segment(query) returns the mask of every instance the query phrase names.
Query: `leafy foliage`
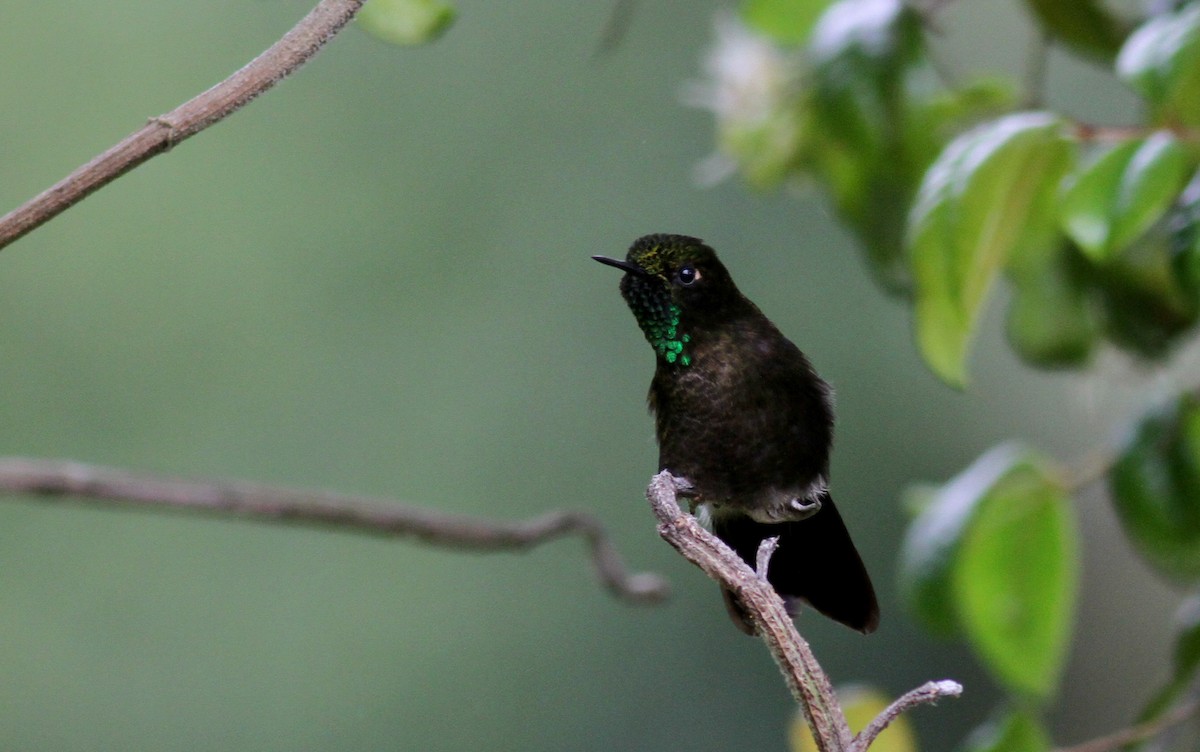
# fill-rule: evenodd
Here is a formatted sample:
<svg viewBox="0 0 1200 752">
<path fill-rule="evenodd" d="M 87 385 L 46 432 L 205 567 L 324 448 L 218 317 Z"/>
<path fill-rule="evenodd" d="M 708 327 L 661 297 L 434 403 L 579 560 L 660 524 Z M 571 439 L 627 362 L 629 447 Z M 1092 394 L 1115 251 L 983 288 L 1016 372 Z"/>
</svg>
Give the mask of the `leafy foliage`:
<svg viewBox="0 0 1200 752">
<path fill-rule="evenodd" d="M 742 9 L 760 44 L 776 51 L 774 76 L 787 82 L 762 109 L 785 114 L 790 127 L 724 152 L 741 173 L 760 189 L 791 181 L 816 185 L 857 238 L 877 282 L 912 305 L 917 346 L 930 369 L 953 388 L 967 388 L 970 344 L 996 285 L 1008 286 L 1007 338 L 1017 354 L 1034 368 L 1081 369 L 1101 347 L 1119 348 L 1150 365 L 1164 361 L 1194 333 L 1200 316 L 1200 0 L 1147 4 L 1144 18 L 1119 17 L 1101 0 L 1026 0 L 1024 7 L 1043 38 L 1105 69 L 1144 101 L 1142 122 L 1110 126 L 1078 122 L 1044 102 L 1034 111 L 1019 109 L 1016 83 L 996 75 L 957 83 L 934 67 L 929 20 L 918 5 L 895 0 L 747 0 Z M 1053 747 L 1035 712 L 1053 698 L 1070 641 L 1078 575 L 1078 536 L 1066 472 L 1032 450 L 1009 444 L 989 451 L 950 482 L 908 492 L 917 511 L 902 548 L 900 587 L 915 616 L 934 634 L 966 639 L 995 680 L 1018 700 L 967 742 L 967 750 L 1044 750 Z M 1107 473 L 1113 505 L 1134 548 L 1164 578 L 1195 589 L 1200 578 L 1200 386 L 1135 422 Z M 1194 595 L 1180 613 L 1173 675 L 1146 707 L 1144 720 L 1165 713 L 1200 675 L 1200 595 Z M 735 115 L 714 107 L 719 129 Z"/>
</svg>

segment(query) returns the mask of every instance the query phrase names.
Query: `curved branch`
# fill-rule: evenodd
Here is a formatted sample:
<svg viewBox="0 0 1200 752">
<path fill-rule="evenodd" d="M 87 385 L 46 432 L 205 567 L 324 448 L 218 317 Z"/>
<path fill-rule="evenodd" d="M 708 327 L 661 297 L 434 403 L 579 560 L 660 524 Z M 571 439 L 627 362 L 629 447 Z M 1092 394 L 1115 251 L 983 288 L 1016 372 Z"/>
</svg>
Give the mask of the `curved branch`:
<svg viewBox="0 0 1200 752">
<path fill-rule="evenodd" d="M 595 572 L 602 583 L 617 597 L 636 603 L 659 603 L 669 591 L 663 578 L 651 573 L 629 573 L 601 523 L 593 515 L 577 511 L 553 511 L 525 521 L 493 521 L 398 504 L 388 500 L 329 492 L 278 487 L 241 481 L 193 481 L 143 474 L 71 461 L 24 458 L 0 458 L 0 493 L 32 495 L 53 498 L 87 499 L 117 506 L 196 512 L 225 517 L 239 517 L 258 521 L 286 523 L 319 528 L 335 528 L 386 537 L 412 537 L 440 546 L 482 551 L 524 550 L 560 537 L 577 534 L 587 540 Z"/>
<path fill-rule="evenodd" d="M 908 692 L 889 705 L 856 736 L 855 743 L 857 749 L 866 751 L 876 738 L 882 732 L 902 713 L 923 704 L 935 704 L 940 699 L 960 696 L 963 690 L 962 684 L 951 680 L 929 682 Z"/>
<path fill-rule="evenodd" d="M 228 116 L 277 83 L 310 59 L 355 16 L 365 0 L 321 0 L 316 7 L 278 41 L 245 66 L 220 83 L 162 116 L 151 118 L 148 123 L 24 204 L 0 218 L 0 250 L 35 229 L 105 185 L 198 132 Z"/>
<path fill-rule="evenodd" d="M 677 500 L 677 493 L 690 487 L 686 480 L 672 477 L 668 470 L 653 477 L 646 495 L 658 523 L 658 533 L 686 558 L 735 594 L 750 615 L 809 724 L 820 752 L 865 752 L 876 736 L 900 713 L 918 705 L 961 694 L 962 686 L 952 681 L 931 682 L 906 694 L 887 708 L 857 737 L 852 737 L 846 719 L 830 682 L 807 643 L 799 634 L 782 601 L 770 584 L 721 541 L 702 527 L 693 516 L 682 511 Z M 758 551 L 757 564 L 759 571 L 764 572 L 777 541 L 767 538 Z"/>
</svg>

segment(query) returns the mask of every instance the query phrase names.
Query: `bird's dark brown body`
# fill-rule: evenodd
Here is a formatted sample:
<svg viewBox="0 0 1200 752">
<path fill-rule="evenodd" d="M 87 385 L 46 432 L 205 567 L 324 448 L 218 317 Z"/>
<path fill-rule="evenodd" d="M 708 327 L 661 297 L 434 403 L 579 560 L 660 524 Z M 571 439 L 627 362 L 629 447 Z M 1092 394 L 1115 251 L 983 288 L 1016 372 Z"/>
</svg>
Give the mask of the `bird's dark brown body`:
<svg viewBox="0 0 1200 752">
<path fill-rule="evenodd" d="M 762 539 L 780 535 L 780 544 L 769 566 L 768 579 L 790 605 L 803 600 L 828 616 L 864 633 L 875 629 L 879 614 L 870 580 L 827 490 L 829 455 L 834 431 L 830 390 L 813 369 L 806 357 L 738 290 L 713 251 L 696 238 L 674 235 L 652 235 L 635 241 L 625 262 L 596 258 L 626 271 L 620 288 L 656 353 L 656 368 L 649 395 L 660 450 L 659 467 L 690 481 L 702 515 L 707 516 L 714 532 L 752 565 Z M 745 632 L 754 629 L 739 606 L 725 593 L 732 617 Z"/>
</svg>

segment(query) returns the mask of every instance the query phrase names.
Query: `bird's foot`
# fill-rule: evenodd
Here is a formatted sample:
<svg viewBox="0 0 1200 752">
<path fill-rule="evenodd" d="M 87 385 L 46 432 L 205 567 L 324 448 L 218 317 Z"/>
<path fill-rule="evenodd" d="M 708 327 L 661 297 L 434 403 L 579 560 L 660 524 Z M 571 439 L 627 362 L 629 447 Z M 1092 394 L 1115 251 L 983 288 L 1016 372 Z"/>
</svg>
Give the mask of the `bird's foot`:
<svg viewBox="0 0 1200 752">
<path fill-rule="evenodd" d="M 672 475 L 671 480 L 675 488 L 676 494 L 679 497 L 693 499 L 697 497 L 697 493 L 692 482 L 685 477 Z"/>
<path fill-rule="evenodd" d="M 812 499 L 792 498 L 786 505 L 787 509 L 792 513 L 787 516 L 788 521 L 797 521 L 806 519 L 814 515 L 822 509 L 822 502 L 818 499 Z"/>
<path fill-rule="evenodd" d="M 789 497 L 791 498 L 778 498 L 775 503 L 768 507 L 747 510 L 750 517 L 758 522 L 768 524 L 777 524 L 800 521 L 807 519 L 818 513 L 822 507 L 822 501 L 818 498 Z"/>
</svg>

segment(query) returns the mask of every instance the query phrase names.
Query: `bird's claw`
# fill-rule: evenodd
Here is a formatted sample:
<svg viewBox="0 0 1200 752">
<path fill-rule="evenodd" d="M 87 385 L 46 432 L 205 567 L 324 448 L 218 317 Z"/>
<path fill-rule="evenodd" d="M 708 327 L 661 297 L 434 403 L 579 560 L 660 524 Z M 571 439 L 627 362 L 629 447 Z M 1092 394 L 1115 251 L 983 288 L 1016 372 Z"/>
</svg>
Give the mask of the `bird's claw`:
<svg viewBox="0 0 1200 752">
<path fill-rule="evenodd" d="M 671 475 L 671 479 L 674 486 L 677 496 L 685 498 L 695 498 L 697 495 L 695 488 L 691 481 L 684 477 Z"/>
<path fill-rule="evenodd" d="M 795 513 L 795 515 L 789 515 L 789 519 L 795 521 L 803 520 L 813 516 L 822 509 L 822 502 L 818 499 L 811 499 L 793 498 L 787 504 L 788 509 Z"/>
</svg>

